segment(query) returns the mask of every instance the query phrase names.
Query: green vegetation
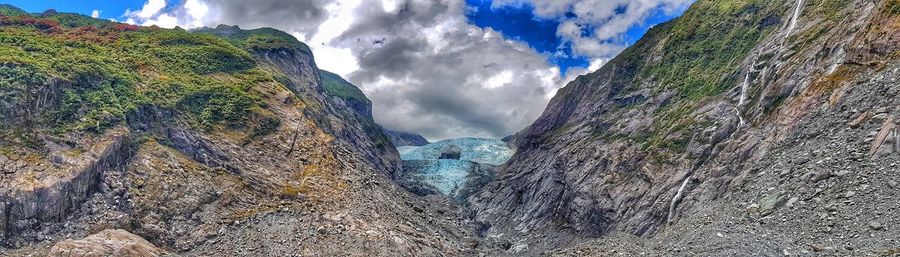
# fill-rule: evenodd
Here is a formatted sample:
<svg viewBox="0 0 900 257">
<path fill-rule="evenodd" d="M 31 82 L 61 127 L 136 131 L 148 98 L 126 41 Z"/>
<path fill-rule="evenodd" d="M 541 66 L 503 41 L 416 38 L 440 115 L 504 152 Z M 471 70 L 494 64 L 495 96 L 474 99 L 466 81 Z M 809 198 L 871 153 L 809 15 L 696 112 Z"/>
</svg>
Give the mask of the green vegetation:
<svg viewBox="0 0 900 257">
<path fill-rule="evenodd" d="M 677 135 L 685 135 L 695 123 L 690 114 L 701 100 L 720 95 L 739 83 L 740 76 L 739 65 L 760 41 L 782 24 L 778 20 L 789 18 L 776 16 L 784 11 L 783 3 L 761 0 L 742 1 L 737 0 L 711 1 L 706 0 L 697 2 L 678 19 L 655 26 L 638 42 L 624 51 L 603 68 L 607 74 L 612 74 L 613 84 L 625 87 L 614 91 L 619 97 L 649 87 L 658 93 L 670 90 L 675 93 L 673 99 L 656 113 L 656 120 L 651 130 L 633 137 L 646 148 L 667 149 L 677 153 L 683 152 L 688 141 Z"/>
<path fill-rule="evenodd" d="M 727 76 L 736 70 L 739 64 L 759 41 L 775 28 L 774 24 L 765 24 L 769 14 L 774 13 L 773 8 L 779 8 L 781 4 L 774 4 L 769 1 L 698 1 L 685 14 L 670 25 L 666 37 L 662 42 L 661 57 L 658 61 L 646 63 L 639 76 L 653 79 L 659 90 L 676 89 L 679 98 L 697 101 L 706 97 L 720 94 L 733 86 L 737 76 Z M 656 30 L 652 36 L 660 37 L 661 30 Z"/>
<path fill-rule="evenodd" d="M 890 14 L 896 15 L 900 15 L 900 0 L 889 0 L 886 4 L 886 6 L 884 10 L 885 13 Z"/>
<path fill-rule="evenodd" d="M 146 28 L 94 19 L 83 15 L 46 12 L 39 17 L 32 15 L 6 16 L 16 10 L 7 6 L 0 7 L 0 42 L 0 99 L 17 101 L 28 94 L 29 88 L 49 87 L 60 92 L 63 97 L 59 107 L 51 110 L 35 123 L 60 131 L 82 130 L 99 131 L 123 123 L 127 113 L 142 105 L 172 107 L 183 111 L 188 119 L 205 128 L 241 121 L 254 113 L 262 103 L 251 85 L 260 82 L 274 82 L 274 75 L 257 67 L 250 54 L 227 41 L 212 35 L 192 33 L 179 29 Z M 13 108 L 15 104 L 1 108 Z"/>
<path fill-rule="evenodd" d="M 219 37 L 225 38 L 231 43 L 241 48 L 251 50 L 279 49 L 282 48 L 296 48 L 306 53 L 311 54 L 309 47 L 289 34 L 282 31 L 270 28 L 262 28 L 250 30 L 242 30 L 236 26 L 219 25 L 217 28 L 204 28 L 195 30 L 194 33 L 203 34 L 215 35 Z"/>
<path fill-rule="evenodd" d="M 338 75 L 324 70 L 320 70 L 320 76 L 327 96 L 335 96 L 345 100 L 355 100 L 364 103 L 368 103 L 369 100 L 360 89 L 351 83 L 345 80 Z"/>
<path fill-rule="evenodd" d="M 78 14 L 70 13 L 61 13 L 51 10 L 49 10 L 41 14 L 41 18 L 45 18 L 53 20 L 57 22 L 62 26 L 69 28 L 73 28 L 89 26 L 100 27 L 106 25 L 112 24 L 112 22 L 107 20 L 97 19 L 90 17 Z"/>
<path fill-rule="evenodd" d="M 16 7 L 11 5 L 5 4 L 0 4 L 0 15 L 7 16 L 13 16 L 26 15 L 27 13 L 19 8 Z"/>
</svg>

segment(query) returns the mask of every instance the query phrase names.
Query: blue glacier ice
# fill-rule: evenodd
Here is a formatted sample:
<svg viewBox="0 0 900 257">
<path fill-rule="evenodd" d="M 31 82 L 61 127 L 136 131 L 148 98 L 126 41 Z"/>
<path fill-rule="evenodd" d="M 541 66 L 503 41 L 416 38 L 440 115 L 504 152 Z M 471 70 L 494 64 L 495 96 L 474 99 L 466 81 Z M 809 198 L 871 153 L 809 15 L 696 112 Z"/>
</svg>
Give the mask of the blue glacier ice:
<svg viewBox="0 0 900 257">
<path fill-rule="evenodd" d="M 504 141 L 493 139 L 469 138 L 461 138 L 441 141 L 418 147 L 412 146 L 397 147 L 403 161 L 403 174 L 400 182 L 406 188 L 419 195 L 442 194 L 457 200 L 462 201 L 493 179 L 495 166 L 504 164 L 514 153 Z M 459 159 L 440 159 L 443 151 L 450 149 L 459 150 Z"/>
<path fill-rule="evenodd" d="M 449 146 L 457 146 L 463 149 L 459 160 L 469 161 L 483 164 L 496 165 L 501 165 L 511 158 L 514 153 L 505 142 L 495 139 L 469 138 L 460 138 L 440 141 L 423 146 L 417 147 L 399 147 L 398 150 L 400 152 L 402 160 L 435 160 L 439 158 L 443 149 Z"/>
</svg>

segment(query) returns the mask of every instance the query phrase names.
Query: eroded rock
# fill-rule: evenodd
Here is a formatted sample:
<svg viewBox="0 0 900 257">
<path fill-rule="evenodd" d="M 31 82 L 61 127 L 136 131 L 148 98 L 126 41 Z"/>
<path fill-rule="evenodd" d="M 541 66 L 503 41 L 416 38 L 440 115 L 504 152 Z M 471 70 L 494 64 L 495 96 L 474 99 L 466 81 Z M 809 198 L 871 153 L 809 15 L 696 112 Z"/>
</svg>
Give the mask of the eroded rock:
<svg viewBox="0 0 900 257">
<path fill-rule="evenodd" d="M 103 256 L 128 257 L 151 257 L 160 256 L 167 253 L 144 239 L 138 236 L 121 229 L 105 230 L 79 240 L 75 240 L 69 239 L 58 243 L 52 247 L 48 255 L 51 257 L 99 257 Z"/>
</svg>

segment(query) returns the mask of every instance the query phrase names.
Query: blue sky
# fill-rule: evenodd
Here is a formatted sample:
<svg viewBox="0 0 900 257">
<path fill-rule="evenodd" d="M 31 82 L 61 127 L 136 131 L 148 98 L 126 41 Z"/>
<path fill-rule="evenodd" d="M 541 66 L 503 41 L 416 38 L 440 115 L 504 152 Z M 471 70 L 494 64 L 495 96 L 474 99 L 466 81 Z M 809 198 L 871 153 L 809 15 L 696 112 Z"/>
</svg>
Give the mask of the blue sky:
<svg viewBox="0 0 900 257">
<path fill-rule="evenodd" d="M 561 39 L 556 35 L 556 30 L 560 23 L 556 20 L 542 19 L 534 17 L 532 6 L 525 6 L 517 8 L 509 7 L 491 8 L 491 2 L 486 0 L 467 0 L 468 6 L 477 8 L 477 11 L 471 11 L 467 13 L 467 17 L 471 23 L 483 28 L 489 27 L 502 33 L 510 38 L 526 42 L 533 48 L 546 55 L 550 62 L 560 67 L 563 72 L 572 67 L 587 67 L 591 61 L 585 56 L 571 56 L 572 52 L 571 47 L 563 44 Z M 561 52 L 570 56 L 558 57 L 554 53 Z"/>
<path fill-rule="evenodd" d="M 467 17 L 472 24 L 484 28 L 488 27 L 501 32 L 510 38 L 526 42 L 532 47 L 546 55 L 549 62 L 560 67 L 564 74 L 569 68 L 586 68 L 590 63 L 590 58 L 573 52 L 572 45 L 564 42 L 555 32 L 561 23 L 560 19 L 544 19 L 534 16 L 534 9 L 531 5 L 509 6 L 491 8 L 492 0 L 466 0 L 467 5 L 474 10 L 467 12 Z M 651 13 L 644 22 L 633 24 L 623 36 L 622 43 L 629 46 L 642 37 L 645 32 L 652 26 L 672 19 L 682 14 L 683 10 L 668 14 L 658 10 Z M 584 36 L 590 36 L 591 24 L 586 24 Z M 569 12 L 565 14 L 565 18 L 577 18 L 576 14 Z M 620 8 L 617 13 L 624 12 Z"/>
<path fill-rule="evenodd" d="M 3 0 L 0 3 L 11 4 L 29 12 L 42 12 L 48 9 L 55 9 L 59 11 L 79 13 L 87 15 L 91 15 L 93 10 L 101 10 L 101 18 L 113 18 L 118 19 L 125 13 L 126 9 L 137 10 L 141 8 L 145 1 L 130 0 L 128 1 L 120 0 L 122 1 L 107 0 L 105 1 L 87 0 Z"/>
</svg>

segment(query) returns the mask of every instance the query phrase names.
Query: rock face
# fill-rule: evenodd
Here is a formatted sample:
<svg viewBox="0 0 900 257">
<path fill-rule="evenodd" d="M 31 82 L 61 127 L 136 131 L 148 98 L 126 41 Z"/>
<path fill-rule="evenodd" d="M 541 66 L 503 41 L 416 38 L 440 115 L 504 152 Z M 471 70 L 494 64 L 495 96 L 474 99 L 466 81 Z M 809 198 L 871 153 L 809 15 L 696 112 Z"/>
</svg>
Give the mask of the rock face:
<svg viewBox="0 0 900 257">
<path fill-rule="evenodd" d="M 783 143 L 775 146 L 756 161 L 739 184 L 734 184 L 716 200 L 697 200 L 697 205 L 651 238 L 645 239 L 619 233 L 581 243 L 574 247 L 556 252 L 554 256 L 606 256 L 614 254 L 664 256 L 672 254 L 690 256 L 730 255 L 734 256 L 819 255 L 850 256 L 866 255 L 881 256 L 895 254 L 896 246 L 889 242 L 900 240 L 900 229 L 888 225 L 899 216 L 888 211 L 900 197 L 896 189 L 898 176 L 895 167 L 900 164 L 900 154 L 889 154 L 873 159 L 867 155 L 871 142 L 883 125 L 883 121 L 867 121 L 854 128 L 847 125 L 864 112 L 881 112 L 885 106 L 900 106 L 900 99 L 882 96 L 900 93 L 900 65 L 894 63 L 873 74 L 847 92 L 836 104 L 827 108 L 818 108 L 797 124 L 796 130 L 787 135 Z M 889 115 L 898 115 L 897 108 L 887 108 Z"/>
<path fill-rule="evenodd" d="M 385 129 L 385 132 L 388 136 L 390 140 L 396 147 L 413 146 L 423 146 L 429 144 L 428 140 L 422 136 L 417 134 L 396 131 Z"/>
<path fill-rule="evenodd" d="M 98 257 L 107 256 L 111 257 L 115 256 L 120 257 L 151 257 L 160 256 L 166 252 L 158 248 L 151 243 L 140 237 L 123 230 L 118 229 L 116 230 L 105 230 L 80 240 L 65 240 L 54 245 L 47 256 L 54 257 Z"/>
<path fill-rule="evenodd" d="M 0 238 L 5 238 L 39 226 L 41 223 L 61 221 L 98 190 L 100 178 L 103 173 L 120 166 L 130 157 L 122 131 L 110 131 L 105 137 L 88 141 L 93 145 L 86 154 L 73 158 L 62 157 L 67 148 L 56 149 L 49 154 L 54 159 L 39 161 L 24 161 L 21 156 L 15 156 L 20 160 L 14 162 L 5 157 L 0 158 L 8 160 L 2 171 L 6 183 L 0 191 Z"/>
<path fill-rule="evenodd" d="M 794 193 L 759 190 L 780 190 L 760 186 L 759 174 L 776 174 L 786 179 L 800 173 L 790 166 L 767 166 L 773 155 L 800 158 L 805 154 L 789 147 L 817 144 L 810 138 L 835 136 L 836 129 L 871 126 L 865 119 L 854 121 L 865 111 L 891 116 L 898 105 L 887 91 L 893 81 L 875 79 L 892 76 L 900 48 L 896 1 L 844 1 L 834 5 L 805 1 L 698 1 L 681 17 L 653 28 L 639 41 L 593 74 L 583 75 L 559 91 L 540 118 L 517 138 L 517 153 L 499 170 L 497 179 L 471 199 L 479 220 L 492 224 L 489 234 L 530 242 L 524 251 L 539 252 L 591 238 L 623 234 L 654 238 L 654 248 L 690 244 L 703 236 L 690 232 L 705 217 L 718 217 L 710 206 L 734 208 L 732 199 L 751 199 L 764 218 L 777 215 Z M 893 141 L 887 140 L 891 127 L 883 124 L 888 117 L 872 120 L 880 127 L 870 135 L 847 135 L 834 140 L 866 145 L 852 150 L 863 155 L 875 144 L 886 149 Z M 821 111 L 843 112 L 847 115 L 818 120 L 834 129 L 804 132 L 812 123 L 805 122 Z M 769 255 L 774 253 L 752 248 L 783 245 L 766 239 L 759 245 L 738 248 L 734 254 Z M 884 107 L 871 107 L 858 101 L 844 105 L 851 94 L 867 95 Z M 863 255 L 888 246 L 883 244 L 864 244 L 866 249 L 855 248 L 850 255 Z M 835 177 L 833 172 L 814 173 L 819 184 Z M 757 236 L 744 235 L 727 239 L 734 243 L 752 240 Z M 727 255 L 708 245 L 709 252 L 694 252 L 700 255 Z M 891 161 L 881 158 L 874 165 L 889 169 Z M 804 164 L 827 162 L 821 155 Z M 868 202 L 866 207 L 884 209 L 879 202 Z M 835 166 L 846 165 L 854 159 L 840 159 Z M 790 189 L 818 187 L 792 184 Z M 751 202 L 737 206 L 743 214 Z M 597 248 L 618 244 L 614 239 Z M 717 225 L 709 225 L 704 231 L 715 231 Z M 810 235 L 817 228 L 803 229 Z"/>
<path fill-rule="evenodd" d="M 406 256 L 475 255 L 493 246 L 475 244 L 479 227 L 458 204 L 443 198 L 418 198 L 391 181 L 402 172 L 398 153 L 373 119 L 366 102 L 329 94 L 309 49 L 288 34 L 272 29 L 243 30 L 229 26 L 191 31 L 144 28 L 51 11 L 40 15 L 18 14 L 14 17 L 2 16 L 3 38 L 25 38 L 41 42 L 40 52 L 19 44 L 0 44 L 1 51 L 17 58 L 16 64 L 0 65 L 0 88 L 11 89 L 0 101 L 2 117 L 21 117 L 0 121 L 0 256 L 47 255 L 48 243 L 89 236 L 92 231 L 123 228 L 166 250 L 188 256 L 284 256 L 293 254 L 332 256 Z M 118 255 L 140 248 L 143 242 L 118 244 L 117 232 L 59 244 L 52 253 L 76 254 L 103 249 Z M 28 106 L 36 107 L 27 114 L 17 111 Z M 66 19 L 66 26 L 58 25 L 53 19 Z M 115 37 L 117 44 L 102 43 Z"/>
<path fill-rule="evenodd" d="M 461 155 L 462 149 L 461 147 L 454 145 L 449 145 L 447 146 L 446 146 L 442 149 L 441 154 L 438 159 L 446 159 L 459 160 Z"/>
</svg>

